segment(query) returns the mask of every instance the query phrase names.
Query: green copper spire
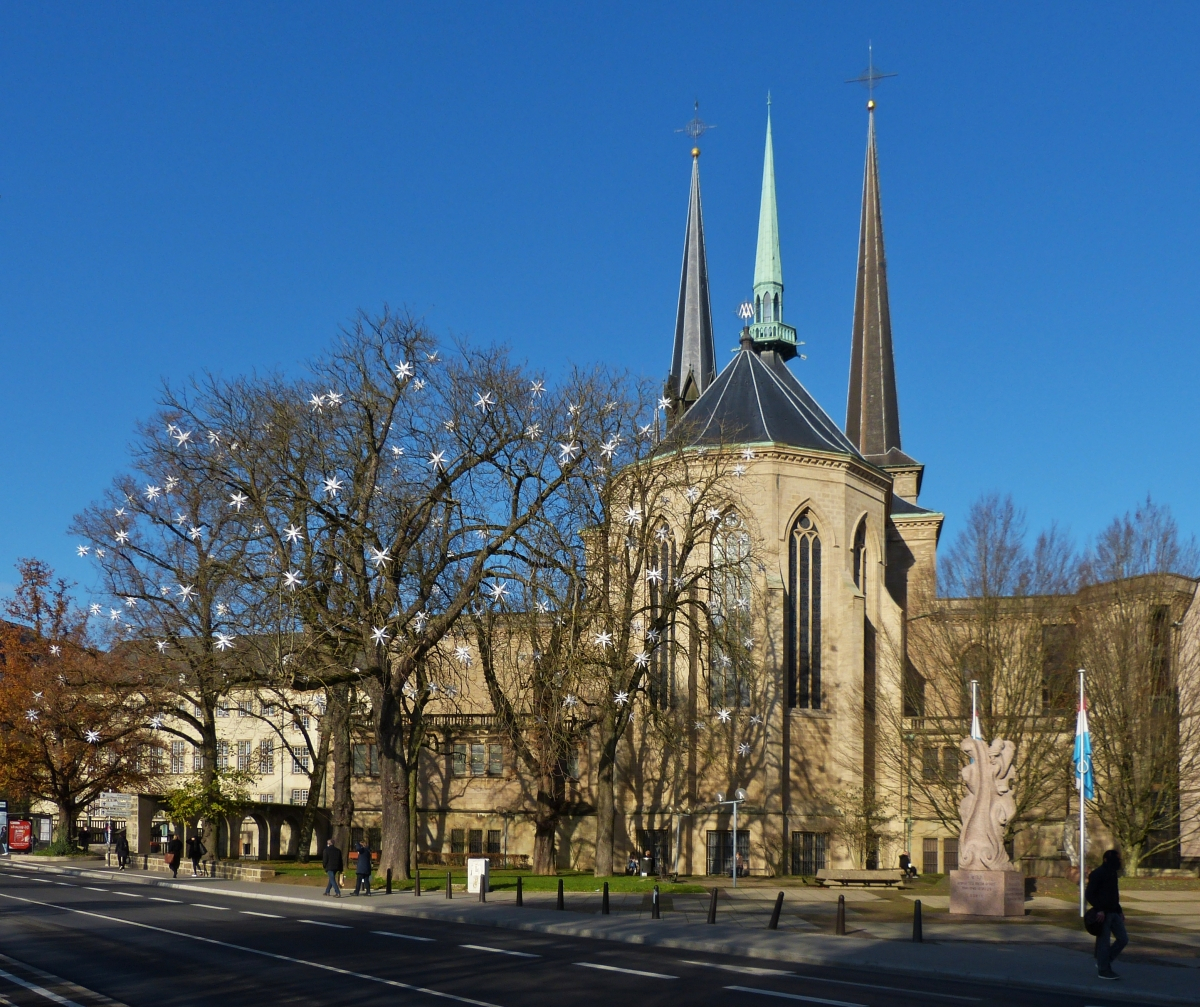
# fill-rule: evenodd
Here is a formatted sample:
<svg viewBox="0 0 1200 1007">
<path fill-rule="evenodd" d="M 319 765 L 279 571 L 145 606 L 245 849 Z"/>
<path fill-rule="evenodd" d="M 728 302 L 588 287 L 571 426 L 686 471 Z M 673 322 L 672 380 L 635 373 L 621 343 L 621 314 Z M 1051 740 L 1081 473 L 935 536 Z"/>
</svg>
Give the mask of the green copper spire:
<svg viewBox="0 0 1200 1007">
<path fill-rule="evenodd" d="M 770 112 L 770 98 L 768 94 L 768 112 L 754 284 L 754 323 L 750 327 L 750 334 L 756 346 L 763 349 L 774 349 L 787 359 L 794 355 L 796 350 L 796 333 L 794 328 L 783 323 L 783 286 L 775 181 L 773 145 Z"/>
</svg>

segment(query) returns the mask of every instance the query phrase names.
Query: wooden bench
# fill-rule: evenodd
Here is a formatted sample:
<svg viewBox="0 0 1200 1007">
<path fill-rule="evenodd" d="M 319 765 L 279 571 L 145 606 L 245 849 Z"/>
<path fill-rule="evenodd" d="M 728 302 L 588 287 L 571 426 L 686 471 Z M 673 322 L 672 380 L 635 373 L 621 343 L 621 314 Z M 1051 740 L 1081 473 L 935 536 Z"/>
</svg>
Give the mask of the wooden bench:
<svg viewBox="0 0 1200 1007">
<path fill-rule="evenodd" d="M 904 874 L 900 869 L 888 870 L 821 869 L 817 873 L 817 884 L 827 886 L 837 883 L 843 886 L 854 885 L 868 886 L 878 884 L 904 888 Z"/>
</svg>

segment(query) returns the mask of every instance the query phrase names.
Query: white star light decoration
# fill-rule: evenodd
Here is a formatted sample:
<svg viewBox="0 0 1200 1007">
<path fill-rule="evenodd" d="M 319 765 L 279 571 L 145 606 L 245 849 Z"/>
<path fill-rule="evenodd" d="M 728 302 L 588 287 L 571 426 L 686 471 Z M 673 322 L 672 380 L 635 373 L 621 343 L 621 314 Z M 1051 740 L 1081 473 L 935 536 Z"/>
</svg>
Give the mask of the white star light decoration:
<svg viewBox="0 0 1200 1007">
<path fill-rule="evenodd" d="M 344 484 L 337 476 L 324 479 L 324 491 L 327 496 L 334 497 L 343 489 Z"/>
<path fill-rule="evenodd" d="M 427 463 L 431 470 L 444 470 L 445 466 L 445 451 L 436 451 L 431 453 L 430 457 Z"/>
<path fill-rule="evenodd" d="M 380 569 L 390 561 L 389 551 L 382 549 L 378 549 L 371 547 L 369 548 L 370 556 L 370 560 L 376 569 Z"/>
<path fill-rule="evenodd" d="M 625 705 L 629 702 L 629 693 L 626 691 L 618 691 L 614 697 L 614 702 L 616 706 L 621 707 Z"/>
<path fill-rule="evenodd" d="M 650 583 L 656 585 L 662 583 L 662 571 L 658 568 L 649 568 L 646 572 L 646 580 Z"/>
<path fill-rule="evenodd" d="M 613 633 L 605 631 L 595 635 L 595 642 L 603 651 L 613 644 Z"/>
<path fill-rule="evenodd" d="M 301 576 L 298 571 L 286 571 L 284 574 L 284 585 L 288 590 L 293 591 L 300 586 Z"/>
<path fill-rule="evenodd" d="M 161 728 L 163 720 L 161 716 L 155 715 L 149 720 L 149 725 L 152 730 L 157 730 Z"/>
<path fill-rule="evenodd" d="M 415 632 L 422 633 L 428 620 L 428 615 L 426 611 L 422 611 L 417 613 L 414 619 Z"/>
<path fill-rule="evenodd" d="M 168 645 L 167 641 L 161 639 L 156 641 L 155 645 L 157 649 L 157 651 L 161 654 L 166 652 Z"/>
<path fill-rule="evenodd" d="M 720 709 L 717 714 L 718 721 L 723 724 L 730 722 L 731 716 L 731 711 L 728 709 Z"/>
<path fill-rule="evenodd" d="M 53 644 L 49 646 L 49 651 L 51 655 L 56 657 L 61 656 L 61 645 Z"/>
<path fill-rule="evenodd" d="M 580 445 L 574 441 L 565 443 L 559 442 L 559 458 L 558 460 L 560 465 L 569 463 L 580 453 Z"/>
<path fill-rule="evenodd" d="M 634 506 L 630 506 L 626 508 L 624 518 L 627 525 L 632 526 L 639 524 L 642 518 L 642 513 L 640 507 Z"/>
<path fill-rule="evenodd" d="M 90 546 L 81 544 L 76 547 L 77 555 L 82 558 L 89 554 Z"/>
<path fill-rule="evenodd" d="M 635 667 L 642 668 L 648 667 L 650 655 L 647 651 L 643 650 L 634 656 L 634 663 Z"/>
<path fill-rule="evenodd" d="M 491 407 L 495 405 L 496 401 L 495 397 L 490 392 L 477 395 L 474 405 L 476 409 L 477 407 L 482 413 L 486 414 Z"/>
<path fill-rule="evenodd" d="M 752 747 L 746 742 L 741 742 L 738 746 L 737 750 L 740 756 L 744 756 L 748 755 Z"/>
<path fill-rule="evenodd" d="M 508 587 L 505 581 L 501 580 L 494 584 L 488 589 L 493 601 L 499 602 L 503 602 L 508 591 Z"/>
<path fill-rule="evenodd" d="M 234 636 L 227 634 L 217 633 L 215 636 L 216 641 L 214 645 L 217 650 L 222 651 L 226 651 L 234 648 Z"/>
<path fill-rule="evenodd" d="M 395 366 L 395 376 L 398 381 L 403 381 L 412 377 L 414 373 L 414 369 L 412 364 L 405 361 L 402 361 Z"/>
<path fill-rule="evenodd" d="M 36 723 L 39 718 L 39 713 L 36 709 L 30 708 L 25 711 L 25 719 L 31 723 Z"/>
<path fill-rule="evenodd" d="M 671 405 L 671 400 L 667 397 L 664 396 L 659 399 L 657 403 L 657 409 L 660 411 L 665 411 L 669 409 Z"/>
<path fill-rule="evenodd" d="M 100 740 L 100 733 L 93 729 L 85 732 L 85 740 L 90 744 L 97 744 Z"/>
<path fill-rule="evenodd" d="M 691 485 L 685 492 L 686 497 L 690 503 L 695 503 L 702 491 L 697 487 Z"/>
<path fill-rule="evenodd" d="M 117 544 L 120 545 L 124 545 L 128 543 L 130 538 L 129 534 L 126 530 L 122 529 L 116 532 L 114 537 Z"/>
<path fill-rule="evenodd" d="M 158 499 L 161 494 L 161 488 L 155 485 L 149 484 L 145 487 L 144 494 L 147 500 L 152 502 Z"/>
<path fill-rule="evenodd" d="M 471 654 L 469 648 L 465 645 L 460 645 L 455 648 L 455 658 L 465 667 L 470 667 L 472 660 Z"/>
<path fill-rule="evenodd" d="M 181 600 L 186 602 L 191 599 L 195 592 L 194 585 L 178 585 L 177 590 Z"/>
<path fill-rule="evenodd" d="M 603 457 L 607 460 L 611 460 L 620 443 L 620 437 L 615 435 L 601 445 L 601 452 Z"/>
<path fill-rule="evenodd" d="M 541 397 L 544 392 L 544 381 L 540 380 L 531 381 L 530 388 L 530 393 L 531 397 L 536 398 Z"/>
<path fill-rule="evenodd" d="M 569 710 L 574 708 L 578 703 L 577 697 L 572 694 L 567 694 L 564 699 L 562 704 L 564 708 Z"/>
<path fill-rule="evenodd" d="M 94 616 L 97 616 L 101 614 L 102 608 L 100 604 L 96 603 L 92 603 L 89 607 L 89 613 Z"/>
<path fill-rule="evenodd" d="M 755 714 L 750 717 L 750 724 L 756 726 L 760 726 L 763 722 L 763 718 L 759 715 Z"/>
<path fill-rule="evenodd" d="M 285 541 L 292 543 L 303 540 L 304 536 L 300 528 L 292 524 L 287 527 L 283 534 Z"/>
<path fill-rule="evenodd" d="M 385 644 L 389 637 L 386 627 L 374 627 L 371 633 L 373 645 L 380 646 Z"/>
</svg>

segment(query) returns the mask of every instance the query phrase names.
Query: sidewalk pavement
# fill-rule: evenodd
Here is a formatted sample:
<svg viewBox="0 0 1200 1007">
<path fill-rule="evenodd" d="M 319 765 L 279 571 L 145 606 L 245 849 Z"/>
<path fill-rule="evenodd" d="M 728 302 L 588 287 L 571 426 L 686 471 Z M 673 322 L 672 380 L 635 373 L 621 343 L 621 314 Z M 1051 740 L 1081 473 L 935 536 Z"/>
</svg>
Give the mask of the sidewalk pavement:
<svg viewBox="0 0 1200 1007">
<path fill-rule="evenodd" d="M 138 872 L 13 863 L 23 869 L 299 905 L 319 905 L 324 909 L 377 914 L 637 944 L 699 953 L 731 955 L 808 965 L 871 969 L 885 973 L 952 978 L 1023 988 L 1090 994 L 1109 999 L 1160 1004 L 1200 1004 L 1200 960 L 1184 959 L 1177 966 L 1120 961 L 1121 983 L 1106 982 L 1096 977 L 1090 938 L 1061 941 L 1062 930 L 1034 924 L 1010 929 L 1008 939 L 973 940 L 960 936 L 965 924 L 945 922 L 924 925 L 925 943 L 864 933 L 842 936 L 796 929 L 769 931 L 759 911 L 759 930 L 719 917 L 716 926 L 688 920 L 693 914 L 668 911 L 657 921 L 642 912 L 602 916 L 595 911 L 571 912 L 572 904 L 586 910 L 598 894 L 567 892 L 565 913 L 554 909 L 555 893 L 525 893 L 525 907 L 515 907 L 513 893 L 490 893 L 486 904 L 460 891 L 447 901 L 443 889 L 429 891 L 419 900 L 409 892 L 338 899 L 324 897 L 319 888 L 205 878 L 168 880 Z M 1050 944 L 1042 933 L 1036 943 L 1013 942 L 1011 930 L 1025 931 L 1053 929 L 1057 943 Z"/>
</svg>

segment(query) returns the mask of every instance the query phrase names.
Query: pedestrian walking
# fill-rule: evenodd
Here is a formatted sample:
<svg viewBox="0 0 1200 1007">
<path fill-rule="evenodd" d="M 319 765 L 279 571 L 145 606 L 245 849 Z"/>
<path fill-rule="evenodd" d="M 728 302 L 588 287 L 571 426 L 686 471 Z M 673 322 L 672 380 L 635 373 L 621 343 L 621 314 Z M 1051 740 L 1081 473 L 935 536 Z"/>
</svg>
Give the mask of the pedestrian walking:
<svg viewBox="0 0 1200 1007">
<path fill-rule="evenodd" d="M 1102 925 L 1096 938 L 1095 951 L 1098 973 L 1101 978 L 1115 980 L 1121 978 L 1111 969 L 1111 964 L 1126 946 L 1128 939 L 1123 913 L 1119 900 L 1119 875 L 1122 865 L 1119 851 L 1111 849 L 1104 853 L 1101 865 L 1090 873 L 1085 891 L 1086 900 L 1094 907 L 1096 921 Z M 1110 935 L 1116 939 L 1110 946 Z"/>
<path fill-rule="evenodd" d="M 338 847 L 334 845 L 334 841 L 330 837 L 323 852 L 322 862 L 328 878 L 328 883 L 323 895 L 328 896 L 332 888 L 335 897 L 341 897 L 341 890 L 337 880 L 337 874 L 343 870 L 343 860 L 342 853 Z"/>
<path fill-rule="evenodd" d="M 183 842 L 174 833 L 169 840 L 164 858 L 171 870 L 173 877 L 177 877 L 180 861 L 183 851 Z"/>
<path fill-rule="evenodd" d="M 188 843 L 187 852 L 193 866 L 193 877 L 201 876 L 205 876 L 205 870 L 202 863 L 202 859 L 207 851 L 207 850 L 198 834 L 193 834 Z"/>
<path fill-rule="evenodd" d="M 115 846 L 118 862 L 118 869 L 122 871 L 126 869 L 130 855 L 130 849 L 127 837 L 125 832 L 121 831 L 118 835 Z"/>
<path fill-rule="evenodd" d="M 370 846 L 363 840 L 356 847 L 357 858 L 356 863 L 356 882 L 354 895 L 359 895 L 361 889 L 363 894 L 369 896 L 371 892 L 371 876 L 372 866 Z"/>
</svg>

